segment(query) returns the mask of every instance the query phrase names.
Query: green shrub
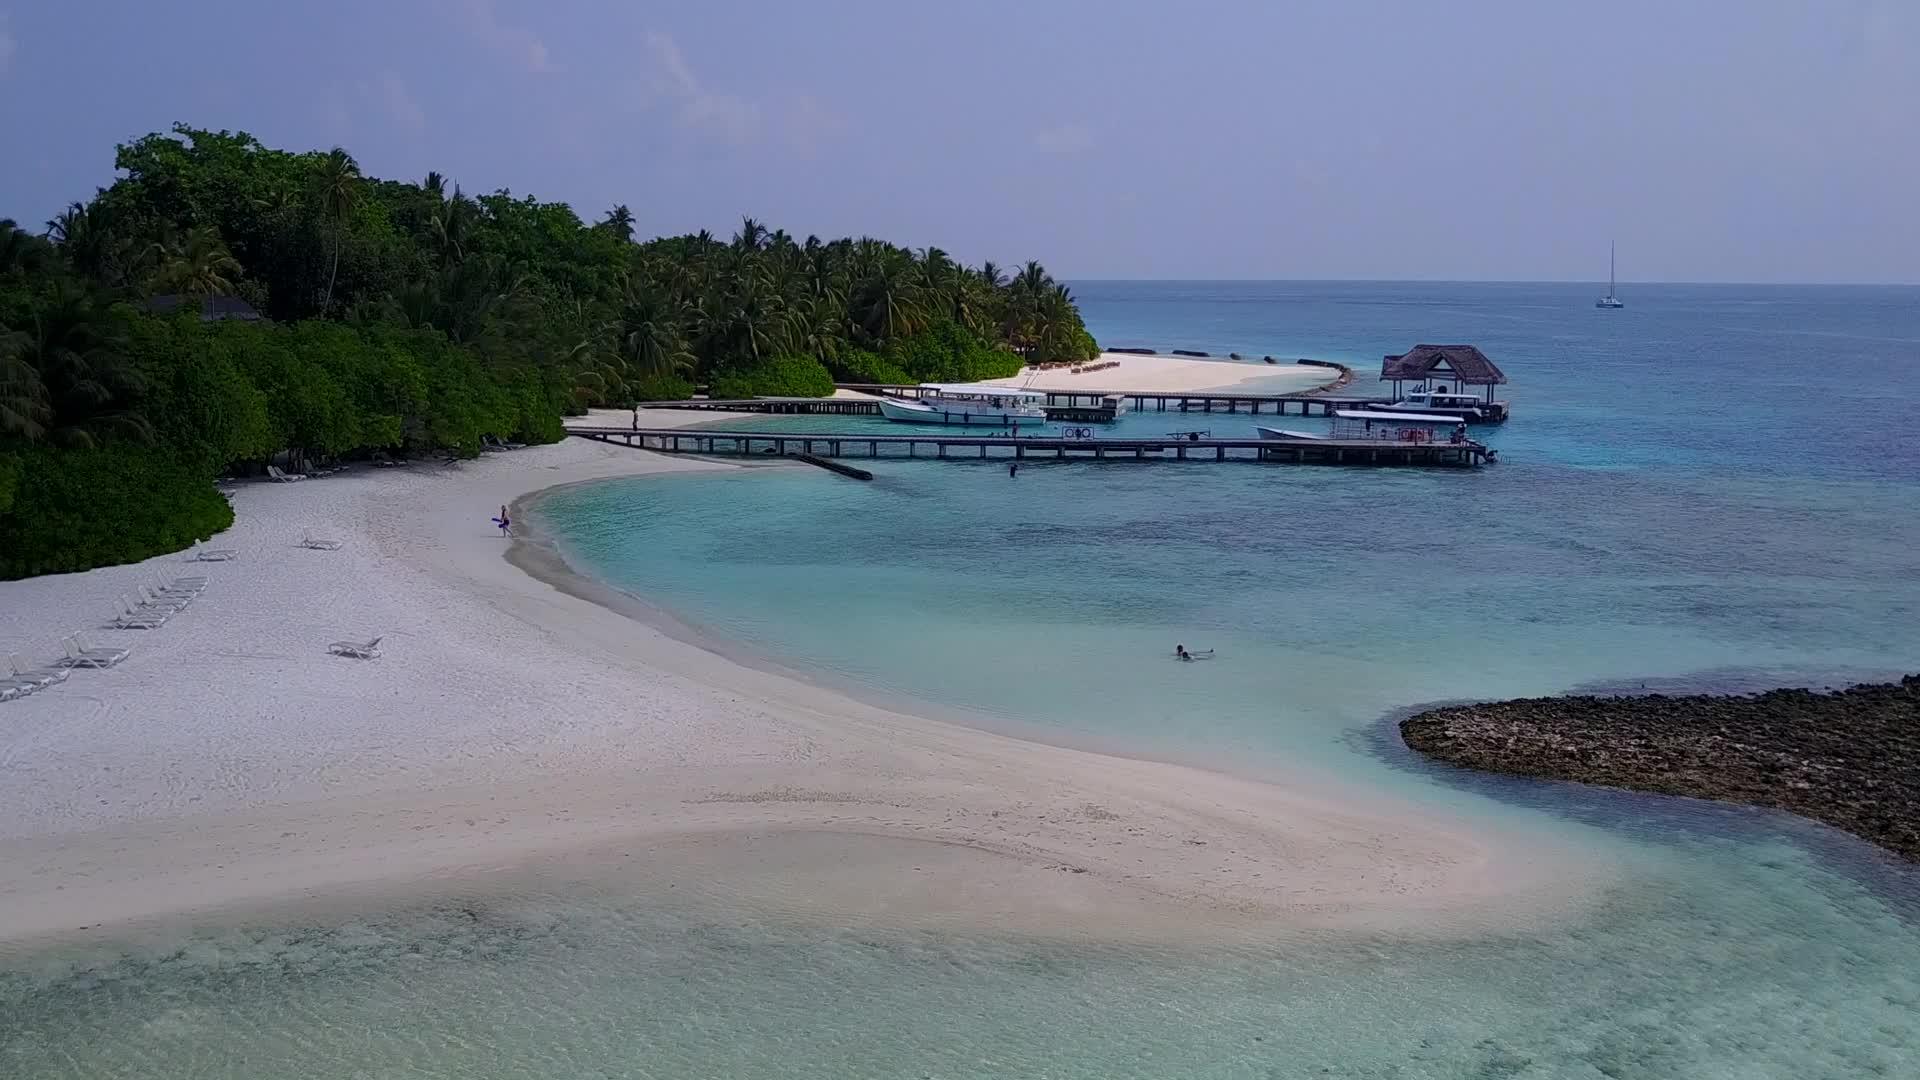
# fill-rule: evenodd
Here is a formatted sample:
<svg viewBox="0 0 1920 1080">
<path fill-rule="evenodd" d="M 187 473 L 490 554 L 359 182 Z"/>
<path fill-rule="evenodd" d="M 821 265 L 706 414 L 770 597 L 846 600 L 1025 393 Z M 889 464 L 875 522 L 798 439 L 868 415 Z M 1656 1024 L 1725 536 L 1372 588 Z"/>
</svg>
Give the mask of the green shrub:
<svg viewBox="0 0 1920 1080">
<path fill-rule="evenodd" d="M 831 367 L 841 382 L 890 385 L 906 385 L 918 381 L 908 372 L 881 355 L 863 350 L 847 350 L 836 359 Z"/>
<path fill-rule="evenodd" d="M 976 334 L 952 320 L 940 320 L 926 330 L 888 343 L 884 359 L 909 376 L 905 382 L 922 381 L 968 382 L 1016 376 L 1024 365 L 1022 359 L 1012 352 L 993 348 Z"/>
<path fill-rule="evenodd" d="M 764 360 L 756 365 L 714 376 L 709 396 L 721 399 L 737 399 L 755 397 L 830 397 L 834 391 L 832 375 L 820 362 L 810 357 L 786 356 Z"/>
<path fill-rule="evenodd" d="M 694 396 L 694 384 L 679 376 L 670 374 L 649 377 L 634 384 L 630 389 L 635 401 L 668 401 L 687 400 Z"/>
<path fill-rule="evenodd" d="M 184 548 L 232 525 L 232 508 L 213 486 L 210 474 L 187 455 L 175 455 L 154 447 L 120 445 L 94 449 L 27 449 L 0 456 L 0 475 L 9 471 L 3 462 L 10 457 L 17 480 L 10 508 L 0 503 L 0 580 L 134 562 Z"/>
</svg>

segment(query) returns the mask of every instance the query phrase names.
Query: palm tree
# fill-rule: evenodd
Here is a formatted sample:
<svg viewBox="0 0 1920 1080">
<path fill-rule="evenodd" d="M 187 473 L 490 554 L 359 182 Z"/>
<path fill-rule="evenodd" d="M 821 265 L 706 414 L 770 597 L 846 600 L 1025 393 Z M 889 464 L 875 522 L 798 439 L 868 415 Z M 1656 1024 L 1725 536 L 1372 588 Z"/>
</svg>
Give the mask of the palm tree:
<svg viewBox="0 0 1920 1080">
<path fill-rule="evenodd" d="M 154 275 L 154 284 L 161 290 L 178 293 L 185 296 L 202 298 L 230 294 L 234 288 L 232 278 L 242 273 L 242 266 L 232 255 L 213 226 L 201 226 L 190 231 L 181 243 L 159 245 L 160 264 Z"/>
<path fill-rule="evenodd" d="M 424 178 L 422 186 L 423 191 L 437 200 L 444 200 L 445 194 L 445 176 L 437 171 L 430 171 Z"/>
<path fill-rule="evenodd" d="M 803 299 L 789 309 L 788 340 L 796 352 L 811 356 L 826 365 L 838 358 L 847 330 L 843 316 L 844 308 L 836 299 L 823 296 L 811 296 Z"/>
<path fill-rule="evenodd" d="M 629 385 L 649 379 L 681 374 L 690 368 L 693 358 L 688 349 L 679 305 L 661 292 L 637 280 L 629 283 L 621 319 L 620 351 Z"/>
<path fill-rule="evenodd" d="M 20 363 L 36 372 L 40 390 L 24 389 L 28 419 L 33 419 L 36 397 L 45 439 L 60 445 L 88 447 L 110 434 L 150 442 L 153 428 L 131 406 L 143 386 L 138 371 L 125 354 L 125 328 L 103 297 L 74 283 L 61 280 L 35 312 L 29 329 L 10 346 L 13 373 L 7 377 L 10 386 L 20 381 Z M 22 389 L 11 389 L 4 397 L 17 406 L 22 399 Z"/>
<path fill-rule="evenodd" d="M 0 327 L 0 437 L 15 436 L 30 442 L 38 441 L 44 434 L 50 415 L 47 393 L 36 368 L 25 359 L 29 335 Z"/>
<path fill-rule="evenodd" d="M 733 246 L 736 251 L 742 253 L 759 251 L 763 245 L 767 232 L 765 226 L 749 216 L 743 218 L 741 229 L 734 237 Z"/>
<path fill-rule="evenodd" d="M 31 272 L 44 265 L 47 257 L 48 247 L 45 241 L 19 228 L 13 219 L 0 219 L 0 274 L 16 271 Z"/>
<path fill-rule="evenodd" d="M 357 205 L 361 175 L 357 162 L 342 148 L 336 146 L 319 163 L 314 178 L 315 194 L 323 216 L 332 224 L 333 238 L 330 271 L 322 308 L 323 312 L 330 308 L 346 223 Z"/>
<path fill-rule="evenodd" d="M 624 243 L 631 242 L 633 235 L 635 218 L 629 208 L 624 204 L 618 204 L 609 211 L 600 226 Z"/>
<path fill-rule="evenodd" d="M 465 244 L 473 222 L 478 214 L 477 205 L 463 194 L 456 184 L 452 196 L 434 213 L 431 223 L 434 244 L 438 248 L 443 268 L 465 260 Z"/>
<path fill-rule="evenodd" d="M 924 319 L 923 292 L 911 278 L 912 266 L 889 258 L 873 268 L 856 289 L 852 315 L 860 326 L 875 340 L 884 341 L 912 334 Z"/>
</svg>

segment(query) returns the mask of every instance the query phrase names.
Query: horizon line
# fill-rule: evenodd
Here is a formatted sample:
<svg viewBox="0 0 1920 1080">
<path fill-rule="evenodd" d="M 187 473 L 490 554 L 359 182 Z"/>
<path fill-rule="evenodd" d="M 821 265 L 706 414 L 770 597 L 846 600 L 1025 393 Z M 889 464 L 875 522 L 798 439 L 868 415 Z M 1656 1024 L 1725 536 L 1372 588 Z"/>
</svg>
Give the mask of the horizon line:
<svg viewBox="0 0 1920 1080">
<path fill-rule="evenodd" d="M 1275 277 L 1211 277 L 1189 276 L 1159 277 L 1099 277 L 1059 273 L 1054 276 L 1066 281 L 1147 283 L 1172 282 L 1210 283 L 1262 283 L 1277 282 L 1307 284 L 1465 284 L 1488 285 L 1598 285 L 1604 287 L 1607 283 L 1581 278 L 1545 278 L 1535 279 L 1501 278 Z M 1656 280 L 1619 281 L 1616 286 L 1731 286 L 1765 288 L 1793 287 L 1806 288 L 1920 288 L 1920 281 L 1846 281 Z"/>
</svg>

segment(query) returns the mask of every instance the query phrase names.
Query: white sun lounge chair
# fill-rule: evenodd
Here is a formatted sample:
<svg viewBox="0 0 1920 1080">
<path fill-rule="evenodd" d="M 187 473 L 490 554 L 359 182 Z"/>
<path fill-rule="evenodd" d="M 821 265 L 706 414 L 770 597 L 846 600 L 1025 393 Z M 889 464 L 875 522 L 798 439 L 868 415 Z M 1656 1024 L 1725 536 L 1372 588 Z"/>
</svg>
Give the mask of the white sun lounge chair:
<svg viewBox="0 0 1920 1080">
<path fill-rule="evenodd" d="M 176 613 L 186 608 L 192 600 L 192 596 L 163 596 L 156 593 L 146 584 L 135 586 L 140 608 L 148 610 L 166 610 Z"/>
<path fill-rule="evenodd" d="M 220 561 L 229 561 L 237 557 L 237 550 L 231 549 L 211 549 L 202 547 L 196 544 L 189 554 L 189 561 L 215 562 Z"/>
<path fill-rule="evenodd" d="M 147 584 L 148 591 L 159 597 L 184 601 L 198 597 L 206 589 L 206 579 L 194 579 L 178 578 L 168 581 L 156 577 Z"/>
<path fill-rule="evenodd" d="M 299 473 L 290 473 L 283 471 L 276 466 L 270 464 L 266 467 L 269 479 L 275 482 L 292 482 L 306 479 L 306 475 Z"/>
<path fill-rule="evenodd" d="M 63 639 L 66 655 L 64 665 L 70 667 L 83 667 L 104 668 L 113 666 L 122 661 L 129 655 L 129 650 L 124 648 L 89 648 L 82 637 L 76 632 Z"/>
<path fill-rule="evenodd" d="M 316 550 L 338 550 L 342 545 L 342 541 L 338 539 L 315 537 L 310 530 L 305 530 L 302 535 L 300 546 Z"/>
<path fill-rule="evenodd" d="M 108 620 L 108 625 L 117 629 L 128 629 L 149 630 L 161 628 L 174 612 L 170 610 L 137 608 L 124 596 L 118 600 L 118 612 Z"/>
<path fill-rule="evenodd" d="M 37 688 L 43 688 L 65 681 L 71 672 L 67 669 L 58 667 L 28 669 L 22 662 L 18 653 L 10 653 L 8 659 L 11 670 L 10 682 L 35 684 Z M 0 678 L 7 678 L 4 674 Z"/>
<path fill-rule="evenodd" d="M 331 643 L 328 647 L 329 654 L 362 659 L 371 659 L 380 657 L 379 644 L 383 638 L 378 636 L 364 643 L 343 641 Z"/>
</svg>

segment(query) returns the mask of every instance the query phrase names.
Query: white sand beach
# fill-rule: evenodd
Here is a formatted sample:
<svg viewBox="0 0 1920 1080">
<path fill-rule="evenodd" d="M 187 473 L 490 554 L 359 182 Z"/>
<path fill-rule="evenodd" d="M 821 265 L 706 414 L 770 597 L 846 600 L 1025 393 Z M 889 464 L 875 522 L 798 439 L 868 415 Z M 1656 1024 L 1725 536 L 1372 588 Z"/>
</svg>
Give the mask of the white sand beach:
<svg viewBox="0 0 1920 1080">
<path fill-rule="evenodd" d="M 198 913 L 475 884 L 557 863 L 611 871 L 646 862 L 656 875 L 687 872 L 793 917 L 935 921 L 1033 931 L 1186 933 L 1336 925 L 1463 926 L 1563 910 L 1596 890 L 1608 871 L 1585 857 L 1578 867 L 1522 837 L 1484 834 L 1368 794 L 1324 791 L 1040 744 L 888 711 L 771 670 L 742 665 L 582 597 L 538 540 L 509 544 L 487 520 L 501 505 L 555 485 L 619 476 L 739 467 L 573 441 L 458 464 L 355 470 L 293 484 L 245 483 L 234 496 L 238 524 L 214 544 L 240 552 L 232 563 L 189 563 L 180 558 L 0 585 L 0 645 L 37 664 L 53 659 L 61 633 L 100 626 L 115 596 L 156 575 L 206 574 L 205 595 L 157 631 L 92 631 L 93 644 L 131 647 L 127 661 L 0 707 L 0 943 L 106 934 Z M 383 657 L 362 662 L 327 655 L 329 641 L 383 636 Z M 343 541 L 333 552 L 297 546 L 305 530 Z"/>
<path fill-rule="evenodd" d="M 1339 373 L 1333 368 L 1296 364 L 1290 359 L 1272 365 L 1222 359 L 1115 353 L 1102 353 L 1097 362 L 1115 362 L 1119 366 L 1096 371 L 1076 373 L 1060 368 L 1025 372 L 1009 379 L 989 380 L 996 384 L 1050 390 L 1085 388 L 1094 390 L 1143 391 L 1199 391 L 1240 389 L 1246 392 L 1267 393 L 1303 392 L 1333 380 Z"/>
</svg>

